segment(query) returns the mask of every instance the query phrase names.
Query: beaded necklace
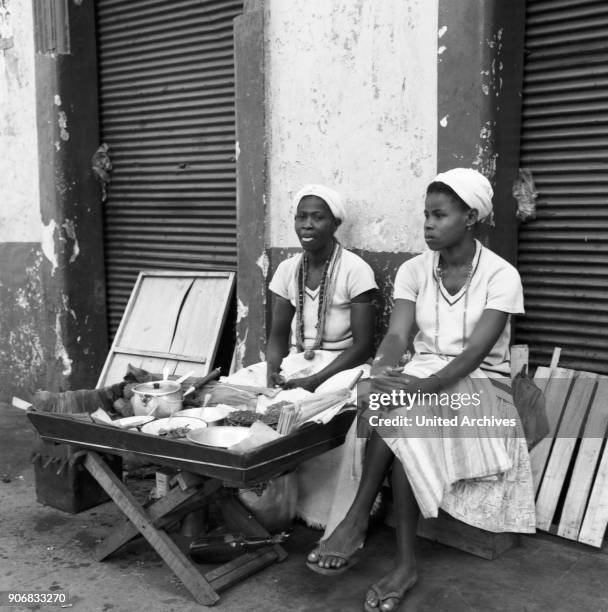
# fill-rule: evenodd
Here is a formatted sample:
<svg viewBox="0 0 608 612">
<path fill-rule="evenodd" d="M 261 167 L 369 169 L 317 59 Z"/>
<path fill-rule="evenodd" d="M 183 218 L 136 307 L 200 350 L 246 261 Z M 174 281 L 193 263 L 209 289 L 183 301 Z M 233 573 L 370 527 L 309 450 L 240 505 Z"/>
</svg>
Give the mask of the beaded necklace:
<svg viewBox="0 0 608 612">
<path fill-rule="evenodd" d="M 321 346 L 326 317 L 334 293 L 337 272 L 342 248 L 340 244 L 336 241 L 331 254 L 327 259 L 324 265 L 323 272 L 319 287 L 317 319 L 316 328 L 316 336 L 312 346 L 305 348 L 304 317 L 304 298 L 306 290 L 306 283 L 308 272 L 308 258 L 306 254 L 302 255 L 297 273 L 298 298 L 296 305 L 296 348 L 298 352 L 304 351 L 304 358 L 310 360 L 314 358 L 314 351 Z"/>
<path fill-rule="evenodd" d="M 435 313 L 434 348 L 437 355 L 442 355 L 439 346 L 439 311 L 440 285 L 444 275 L 444 271 L 439 257 L 436 269 L 436 284 L 435 307 Z M 466 347 L 467 327 L 466 323 L 468 306 L 468 294 L 473 274 L 474 262 L 476 258 L 477 251 L 468 265 L 467 276 L 464 285 L 464 299 L 462 343 L 462 350 L 464 351 Z"/>
</svg>

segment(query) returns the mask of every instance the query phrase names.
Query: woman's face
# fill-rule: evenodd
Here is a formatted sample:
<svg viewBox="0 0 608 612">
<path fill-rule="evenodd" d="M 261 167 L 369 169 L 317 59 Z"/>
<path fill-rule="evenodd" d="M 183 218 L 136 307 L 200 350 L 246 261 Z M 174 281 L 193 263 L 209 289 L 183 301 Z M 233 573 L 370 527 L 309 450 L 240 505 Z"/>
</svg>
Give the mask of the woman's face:
<svg viewBox="0 0 608 612">
<path fill-rule="evenodd" d="M 325 248 L 332 240 L 339 223 L 335 218 L 325 201 L 316 196 L 306 196 L 299 201 L 295 217 L 295 230 L 303 249 L 310 251 L 316 251 Z"/>
<path fill-rule="evenodd" d="M 435 252 L 455 245 L 462 241 L 469 232 L 468 227 L 474 225 L 476 218 L 476 212 L 471 209 L 465 210 L 464 206 L 445 193 L 431 193 L 426 196 L 424 213 L 425 217 L 424 230 L 424 238 L 429 248 Z"/>
</svg>

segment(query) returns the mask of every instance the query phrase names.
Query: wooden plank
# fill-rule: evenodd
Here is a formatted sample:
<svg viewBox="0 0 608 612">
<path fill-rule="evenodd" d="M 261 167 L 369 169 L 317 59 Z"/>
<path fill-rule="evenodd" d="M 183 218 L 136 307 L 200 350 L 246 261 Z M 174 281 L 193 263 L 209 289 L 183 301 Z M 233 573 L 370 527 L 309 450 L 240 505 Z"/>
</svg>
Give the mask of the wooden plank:
<svg viewBox="0 0 608 612">
<path fill-rule="evenodd" d="M 183 354 L 179 354 L 162 351 L 153 351 L 146 349 L 138 349 L 130 348 L 116 347 L 112 350 L 118 354 L 124 354 L 130 356 L 137 356 L 184 361 L 196 363 L 205 363 L 206 359 L 205 355 Z"/>
<path fill-rule="evenodd" d="M 566 399 L 575 371 L 561 368 L 556 369 L 548 379 L 550 368 L 539 368 L 536 373 L 535 381 L 544 392 L 549 431 L 547 437 L 536 445 L 530 453 L 530 461 L 535 491 L 538 492 L 541 483 L 541 479 L 551 450 L 555 433 Z"/>
<path fill-rule="evenodd" d="M 550 369 L 551 371 L 555 371 L 558 367 L 559 361 L 561 354 L 561 347 L 555 347 L 553 352 L 551 361 L 550 365 Z"/>
<path fill-rule="evenodd" d="M 145 276 L 141 284 L 138 297 L 122 334 L 116 345 L 161 352 L 170 352 L 176 322 L 184 300 L 194 281 L 193 279 L 176 279 Z"/>
<path fill-rule="evenodd" d="M 208 480 L 205 484 L 199 487 L 184 489 L 176 486 L 167 494 L 146 508 L 149 517 L 154 526 L 160 529 L 177 520 L 182 516 L 203 505 L 206 498 L 217 492 L 221 487 L 221 482 L 216 480 Z M 127 518 L 123 523 L 117 526 L 110 536 L 105 539 L 96 549 L 96 559 L 102 561 L 138 535 L 140 530 Z"/>
<path fill-rule="evenodd" d="M 576 443 L 585 416 L 589 408 L 589 404 L 597 378 L 596 374 L 581 372 L 576 379 L 561 420 L 557 434 L 543 478 L 536 504 L 537 528 L 543 530 L 548 531 L 551 526 L 553 518 Z"/>
<path fill-rule="evenodd" d="M 511 378 L 513 378 L 522 371 L 523 368 L 528 366 L 529 358 L 529 352 L 528 345 L 513 345 L 511 348 Z"/>
<path fill-rule="evenodd" d="M 258 550 L 254 552 L 241 555 L 235 559 L 205 574 L 206 579 L 216 591 L 220 592 L 243 580 L 277 561 L 277 555 L 273 548 L 269 546 Z"/>
<path fill-rule="evenodd" d="M 461 550 L 482 558 L 493 560 L 507 550 L 519 545 L 520 541 L 519 535 L 515 533 L 495 533 L 476 528 L 455 519 L 445 513 L 441 512 L 438 518 L 428 519 L 420 519 L 417 528 L 417 535 L 424 538 Z"/>
<path fill-rule="evenodd" d="M 204 278 L 195 280 L 184 302 L 178 319 L 176 323 L 174 337 L 170 349 L 172 353 L 189 354 L 201 347 L 205 347 L 208 356 L 207 369 L 204 374 L 208 372 L 214 359 L 220 337 L 221 330 L 225 322 L 230 303 L 230 299 L 233 289 L 233 279 L 225 279 L 221 278 L 213 279 Z"/>
<path fill-rule="evenodd" d="M 562 513 L 558 530 L 558 535 L 575 541 L 578 537 L 591 488 L 596 467 L 600 457 L 600 453 L 608 424 L 608 377 L 601 376 L 598 380 L 598 385 L 589 414 L 579 449 Z"/>
<path fill-rule="evenodd" d="M 219 596 L 197 569 L 165 532 L 156 529 L 145 510 L 121 481 L 117 478 L 96 453 L 88 452 L 84 464 L 87 469 L 122 511 L 136 527 L 178 577 L 193 596 L 197 602 L 203 605 L 212 605 L 219 600 Z"/>
<path fill-rule="evenodd" d="M 594 482 L 592 491 L 583 523 L 579 534 L 578 541 L 596 547 L 601 547 L 608 522 L 608 453 L 605 446 L 597 475 Z"/>
<path fill-rule="evenodd" d="M 114 357 L 112 349 L 115 345 L 119 345 L 120 339 L 122 336 L 125 328 L 130 317 L 135 303 L 139 294 L 139 290 L 144 274 L 140 272 L 130 296 L 111 348 L 98 380 L 96 387 L 100 388 L 113 383 L 109 383 L 106 381 L 111 380 L 108 375 L 108 371 L 110 367 Z M 118 379 L 121 380 L 122 376 Z"/>
</svg>

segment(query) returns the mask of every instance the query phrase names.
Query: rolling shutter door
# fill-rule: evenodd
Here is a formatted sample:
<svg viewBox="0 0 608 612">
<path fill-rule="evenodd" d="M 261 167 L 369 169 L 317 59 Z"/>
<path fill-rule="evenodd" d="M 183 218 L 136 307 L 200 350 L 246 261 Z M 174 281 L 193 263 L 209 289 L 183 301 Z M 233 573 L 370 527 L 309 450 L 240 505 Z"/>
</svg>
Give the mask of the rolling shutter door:
<svg viewBox="0 0 608 612">
<path fill-rule="evenodd" d="M 97 20 L 101 125 L 101 139 L 109 145 L 113 169 L 105 211 L 105 248 L 109 326 L 113 336 L 138 273 L 142 269 L 170 269 L 195 270 L 218 266 L 236 268 L 236 206 L 233 18 L 242 12 L 242 0 L 179 0 L 172 2 L 153 0 L 96 0 Z"/>
<path fill-rule="evenodd" d="M 522 150 L 521 166 L 532 169 L 538 192 L 537 219 L 524 225 L 520 229 L 518 264 L 523 280 L 527 314 L 517 324 L 518 341 L 529 344 L 534 362 L 548 365 L 553 346 L 562 346 L 560 365 L 608 374 L 608 2 L 576 0 L 527 0 L 526 56 L 523 99 Z"/>
</svg>

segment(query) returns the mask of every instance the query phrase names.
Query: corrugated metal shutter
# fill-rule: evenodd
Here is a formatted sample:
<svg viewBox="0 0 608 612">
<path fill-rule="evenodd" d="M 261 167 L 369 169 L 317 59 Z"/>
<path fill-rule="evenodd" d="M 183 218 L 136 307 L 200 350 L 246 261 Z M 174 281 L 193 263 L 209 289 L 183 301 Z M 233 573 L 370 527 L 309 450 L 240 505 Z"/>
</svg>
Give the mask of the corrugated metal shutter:
<svg viewBox="0 0 608 612">
<path fill-rule="evenodd" d="M 519 267 L 523 278 L 527 314 L 517 325 L 518 342 L 529 343 L 534 362 L 548 365 L 553 346 L 563 347 L 560 365 L 608 374 L 608 3 L 604 1 L 574 0 L 527 0 L 526 62 L 523 101 L 522 166 L 532 169 L 539 194 L 537 219 L 523 226 L 519 235 Z"/>
<path fill-rule="evenodd" d="M 236 206 L 233 18 L 242 12 L 243 0 L 96 0 L 102 140 L 108 143 L 114 168 L 105 211 L 105 238 L 109 324 L 113 336 L 139 270 L 165 268 L 193 270 L 217 266 L 236 266 Z"/>
</svg>

